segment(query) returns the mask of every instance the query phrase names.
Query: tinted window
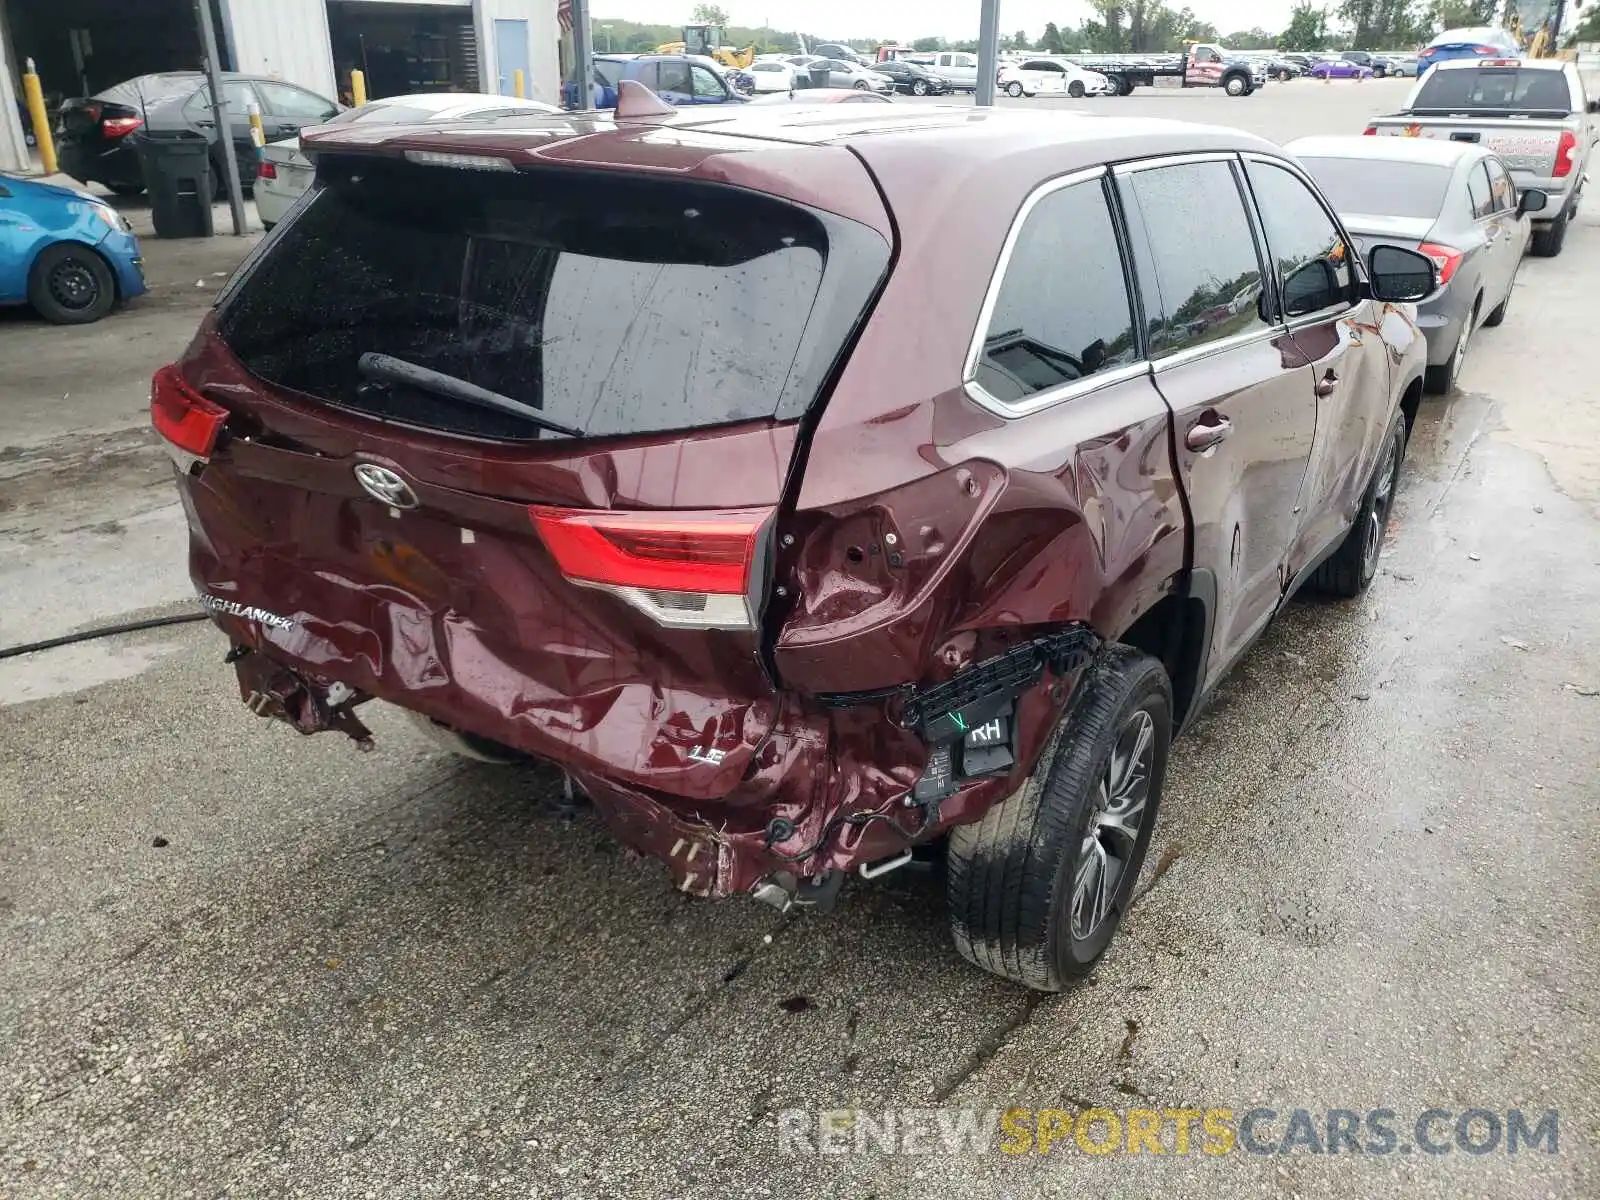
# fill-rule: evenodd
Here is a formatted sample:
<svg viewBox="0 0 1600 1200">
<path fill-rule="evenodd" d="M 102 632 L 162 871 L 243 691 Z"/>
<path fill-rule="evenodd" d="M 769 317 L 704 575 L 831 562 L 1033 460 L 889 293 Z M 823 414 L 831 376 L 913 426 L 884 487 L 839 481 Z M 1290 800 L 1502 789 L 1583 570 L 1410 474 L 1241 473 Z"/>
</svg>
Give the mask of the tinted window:
<svg viewBox="0 0 1600 1200">
<path fill-rule="evenodd" d="M 327 100 L 303 89 L 285 84 L 262 81 L 256 85 L 262 96 L 267 107 L 275 114 L 292 119 L 306 121 L 321 121 L 337 112 L 337 108 Z"/>
<path fill-rule="evenodd" d="M 246 122 L 248 118 L 248 109 L 251 104 L 259 104 L 256 94 L 249 84 L 238 80 L 224 80 L 223 88 L 228 110 L 228 122 Z M 205 83 L 184 105 L 184 113 L 191 121 L 214 121 L 214 114 L 209 83 Z"/>
<path fill-rule="evenodd" d="M 684 62 L 667 61 L 656 64 L 659 71 L 660 91 L 686 95 L 691 94 L 692 85 L 689 64 Z"/>
<path fill-rule="evenodd" d="M 1030 211 L 1019 233 L 1005 271 L 974 375 L 974 380 L 999 401 L 1010 403 L 1136 360 L 1138 353 L 1121 257 L 1101 182 L 1077 184 L 1045 195 Z"/>
<path fill-rule="evenodd" d="M 1357 281 L 1352 254 L 1336 226 L 1312 191 L 1293 173 L 1278 166 L 1251 161 L 1247 170 L 1282 294 L 1285 314 L 1293 318 L 1355 301 Z"/>
<path fill-rule="evenodd" d="M 1567 81 L 1562 71 L 1530 68 L 1479 68 L 1429 71 L 1412 105 L 1412 111 L 1431 110 L 1458 111 L 1462 110 L 1549 111 L 1564 113 L 1571 111 L 1571 98 Z"/>
<path fill-rule="evenodd" d="M 1265 327 L 1258 314 L 1261 274 L 1254 239 L 1233 171 L 1226 162 L 1201 162 L 1140 171 L 1125 178 L 1125 188 L 1137 206 L 1149 242 L 1153 270 L 1159 285 L 1160 306 L 1146 296 L 1146 308 L 1158 318 L 1152 322 L 1151 347 L 1153 355 L 1167 354 Z"/>
<path fill-rule="evenodd" d="M 1340 213 L 1362 213 L 1408 218 L 1436 218 L 1442 209 L 1453 172 L 1453 167 L 1432 164 L 1340 158 L 1326 159 L 1301 156 L 1301 163 L 1313 177 L 1329 202 Z"/>
<path fill-rule="evenodd" d="M 1489 158 L 1484 161 L 1489 177 L 1492 202 L 1496 211 L 1509 211 L 1515 208 L 1517 204 L 1516 190 L 1506 169 L 1497 158 Z"/>
<path fill-rule="evenodd" d="M 1486 171 L 1481 163 L 1473 166 L 1467 180 L 1470 206 L 1474 217 L 1480 218 L 1492 215 L 1494 206 Z"/>
<path fill-rule="evenodd" d="M 464 406 L 404 387 L 372 387 L 357 369 L 363 352 L 384 353 L 500 393 L 594 435 L 674 429 L 768 416 L 776 412 L 820 288 L 829 235 L 809 212 L 751 193 L 672 181 L 589 177 L 552 170 L 527 174 L 456 171 L 387 161 L 354 165 L 331 160 L 319 165 L 320 185 L 226 302 L 220 315 L 222 334 L 249 370 L 259 377 L 339 405 L 406 423 L 487 437 L 532 438 L 539 434 L 519 417 Z"/>
<path fill-rule="evenodd" d="M 610 88 L 615 89 L 622 76 L 622 62 L 599 60 L 594 63 L 595 75 L 601 83 Z"/>
</svg>

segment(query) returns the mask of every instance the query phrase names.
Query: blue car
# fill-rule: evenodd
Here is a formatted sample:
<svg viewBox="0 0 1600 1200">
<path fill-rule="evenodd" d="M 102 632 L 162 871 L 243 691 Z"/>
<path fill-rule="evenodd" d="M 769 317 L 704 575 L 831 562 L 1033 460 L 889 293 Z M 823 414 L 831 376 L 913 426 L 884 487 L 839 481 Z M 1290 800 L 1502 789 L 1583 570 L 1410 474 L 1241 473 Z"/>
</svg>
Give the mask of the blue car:
<svg viewBox="0 0 1600 1200">
<path fill-rule="evenodd" d="M 125 219 L 106 202 L 87 193 L 0 173 L 0 304 L 30 304 L 44 319 L 60 324 L 80 324 L 100 320 L 118 303 L 146 292 L 138 242 Z"/>
<path fill-rule="evenodd" d="M 1491 27 L 1472 27 L 1445 30 L 1418 54 L 1416 73 L 1419 78 L 1431 67 L 1445 61 L 1462 58 L 1520 58 L 1522 53 L 1515 40 L 1507 30 Z"/>
<path fill-rule="evenodd" d="M 745 102 L 747 98 L 731 88 L 722 68 L 708 57 L 693 55 L 601 55 L 595 57 L 592 102 L 596 109 L 616 108 L 617 86 L 623 78 L 641 82 L 665 102 L 675 106 Z M 570 82 L 563 88 L 563 105 L 569 109 L 577 108 L 576 84 Z"/>
</svg>

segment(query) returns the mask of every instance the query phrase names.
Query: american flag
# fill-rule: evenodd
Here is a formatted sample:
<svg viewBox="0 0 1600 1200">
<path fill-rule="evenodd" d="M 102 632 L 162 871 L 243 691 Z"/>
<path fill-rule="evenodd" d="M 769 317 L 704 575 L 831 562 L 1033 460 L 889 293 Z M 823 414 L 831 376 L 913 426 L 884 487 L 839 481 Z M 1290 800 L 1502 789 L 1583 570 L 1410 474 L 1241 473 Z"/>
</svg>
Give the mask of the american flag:
<svg viewBox="0 0 1600 1200">
<path fill-rule="evenodd" d="M 571 33 L 573 26 L 573 17 L 571 0 L 558 0 L 557 9 L 557 20 L 564 32 Z"/>
</svg>

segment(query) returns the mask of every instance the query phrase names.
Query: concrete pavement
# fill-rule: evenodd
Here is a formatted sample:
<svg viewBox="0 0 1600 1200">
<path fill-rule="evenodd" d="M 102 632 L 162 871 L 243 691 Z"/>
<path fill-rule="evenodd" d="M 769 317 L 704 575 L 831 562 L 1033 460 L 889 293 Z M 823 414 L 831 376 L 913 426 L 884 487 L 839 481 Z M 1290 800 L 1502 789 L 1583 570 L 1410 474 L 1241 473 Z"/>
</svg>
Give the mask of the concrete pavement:
<svg viewBox="0 0 1600 1200">
<path fill-rule="evenodd" d="M 834 915 L 784 918 L 752 903 L 686 900 L 654 864 L 631 862 L 588 815 L 563 816 L 550 772 L 463 764 L 435 754 L 392 710 L 374 712 L 375 755 L 256 720 L 239 704 L 218 634 L 196 626 L 0 664 L 0 1196 L 791 1196 L 1578 1197 L 1600 1193 L 1595 1095 L 1600 741 L 1599 384 L 1586 356 L 1600 262 L 1600 216 L 1583 214 L 1559 259 L 1526 262 L 1505 324 L 1476 338 L 1458 394 L 1424 402 L 1380 579 L 1359 603 L 1301 602 L 1266 636 L 1174 757 L 1142 896 L 1094 980 L 1060 997 L 1032 997 L 966 967 L 949 948 L 938 880 L 914 876 L 849 886 Z M 1271 1108 L 1256 1144 L 1284 1138 L 1293 1109 L 1394 1110 L 1400 1135 L 1392 1153 L 1172 1154 L 1087 1154 L 1070 1137 L 1047 1155 L 780 1154 L 779 1113 L 790 1110 L 1011 1106 L 1034 1110 Z M 159 529 L 161 485 L 62 472 L 32 456 L 83 426 L 136 452 L 137 383 L 87 352 L 70 370 L 101 373 L 80 410 L 25 397 L 41 436 L 7 425 L 0 465 L 34 464 L 0 482 L 58 554 L 90 540 L 67 523 L 146 494 Z M 185 595 L 181 564 L 97 551 L 71 586 L 39 583 L 9 524 L 0 565 L 7 635 L 19 604 L 34 632 Z M 1279 138 L 1351 128 L 1404 90 L 1291 84 L 1258 97 L 1135 96 L 1138 111 L 1246 124 Z M 1557 1151 L 1429 1154 L 1411 1134 L 1427 1108 L 1560 1113 Z M 123 349 L 170 358 L 197 314 L 189 310 L 154 334 Z M 0 328 L 0 379 L 13 359 L 16 327 Z M 54 586 L 48 612 L 23 592 Z"/>
</svg>

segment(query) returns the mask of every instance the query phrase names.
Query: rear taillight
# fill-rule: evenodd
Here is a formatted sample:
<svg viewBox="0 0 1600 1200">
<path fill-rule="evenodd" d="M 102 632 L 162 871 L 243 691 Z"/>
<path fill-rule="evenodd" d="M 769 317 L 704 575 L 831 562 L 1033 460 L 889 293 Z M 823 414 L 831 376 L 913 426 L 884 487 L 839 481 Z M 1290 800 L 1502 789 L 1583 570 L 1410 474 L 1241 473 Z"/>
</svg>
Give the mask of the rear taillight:
<svg viewBox="0 0 1600 1200">
<path fill-rule="evenodd" d="M 1473 46 L 1474 53 L 1487 56 L 1496 56 L 1502 53 L 1500 49 L 1496 47 L 1481 45 Z"/>
<path fill-rule="evenodd" d="M 1428 47 L 1419 52 L 1418 57 L 1421 58 L 1427 58 L 1431 57 L 1436 53 L 1436 49 L 1432 47 Z"/>
<path fill-rule="evenodd" d="M 1569 175 L 1576 165 L 1575 160 L 1578 143 L 1575 134 L 1571 131 L 1564 130 L 1560 135 L 1554 165 L 1553 174 L 1554 178 L 1563 178 Z"/>
<path fill-rule="evenodd" d="M 263 179 L 274 180 L 278 177 L 276 166 L 271 160 L 264 159 L 259 163 L 258 174 L 258 178 Z"/>
<path fill-rule="evenodd" d="M 1363 132 L 1363 136 L 1376 136 L 1377 130 L 1375 125 L 1368 125 Z"/>
<path fill-rule="evenodd" d="M 773 514 L 771 508 L 703 511 L 621 512 L 530 506 L 531 521 L 564 575 L 576 583 L 610 591 L 663 625 L 693 628 L 754 629 L 757 597 L 752 594 L 753 578 L 762 543 L 762 531 Z"/>
<path fill-rule="evenodd" d="M 1463 256 L 1461 251 L 1444 245 L 1429 243 L 1422 243 L 1417 247 L 1417 251 L 1431 259 L 1438 270 L 1438 283 L 1441 287 L 1448 284 Z"/>
<path fill-rule="evenodd" d="M 140 117 L 108 117 L 103 120 L 100 125 L 103 136 L 110 138 L 117 138 L 124 137 L 140 127 L 144 123 Z"/>
<path fill-rule="evenodd" d="M 227 410 L 202 396 L 185 382 L 175 367 L 169 365 L 158 370 L 153 378 L 151 392 L 151 415 L 154 428 L 168 442 L 174 457 L 185 470 L 209 460 L 228 417 Z"/>
</svg>

